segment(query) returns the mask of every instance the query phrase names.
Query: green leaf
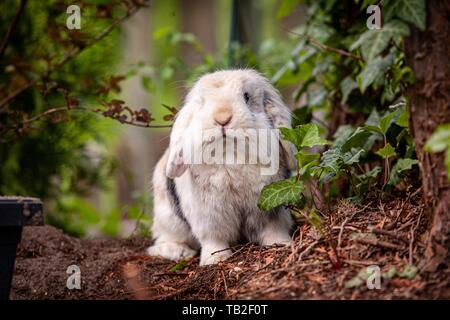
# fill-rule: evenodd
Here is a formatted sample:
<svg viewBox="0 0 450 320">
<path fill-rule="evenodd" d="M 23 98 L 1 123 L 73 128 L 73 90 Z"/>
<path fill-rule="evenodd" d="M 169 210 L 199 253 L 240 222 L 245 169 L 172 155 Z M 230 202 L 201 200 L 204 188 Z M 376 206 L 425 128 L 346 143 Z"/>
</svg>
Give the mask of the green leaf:
<svg viewBox="0 0 450 320">
<path fill-rule="evenodd" d="M 314 173 L 309 170 L 312 168 L 317 165 L 318 165 L 318 159 L 320 158 L 320 154 L 316 153 L 311 153 L 304 151 L 300 151 L 295 155 L 300 169 L 299 172 L 300 176 L 312 175 Z"/>
<path fill-rule="evenodd" d="M 393 122 L 394 122 L 395 118 L 399 116 L 399 112 L 397 110 L 388 113 L 381 118 L 380 121 L 379 127 L 384 135 L 386 135 L 387 132 Z"/>
<path fill-rule="evenodd" d="M 374 83 L 376 79 L 384 75 L 384 74 L 389 68 L 393 62 L 393 55 L 389 55 L 383 58 L 378 57 L 368 63 L 358 76 L 357 78 L 360 89 L 363 94 L 367 88 L 373 83 Z"/>
<path fill-rule="evenodd" d="M 312 113 L 310 108 L 306 107 L 303 107 L 296 109 L 293 111 L 292 118 L 292 126 L 294 127 L 305 124 L 311 122 L 312 118 Z"/>
<path fill-rule="evenodd" d="M 394 278 L 397 274 L 398 272 L 396 268 L 394 267 L 390 268 L 387 272 L 382 273 L 382 278 L 385 279 L 390 279 Z"/>
<path fill-rule="evenodd" d="M 445 124 L 439 126 L 427 142 L 425 146 L 425 150 L 429 152 L 441 152 L 445 150 L 446 149 L 450 148 L 450 124 Z"/>
<path fill-rule="evenodd" d="M 142 76 L 141 81 L 143 87 L 149 92 L 155 92 L 156 88 L 155 84 L 149 76 Z"/>
<path fill-rule="evenodd" d="M 312 147 L 318 145 L 323 145 L 330 144 L 330 142 L 325 139 L 321 138 L 319 134 L 319 129 L 317 125 L 315 124 L 307 124 L 299 127 L 305 132 L 305 133 L 301 146 L 304 147 Z"/>
<path fill-rule="evenodd" d="M 282 0 L 277 12 L 277 19 L 281 19 L 291 14 L 295 9 L 298 4 L 302 2 L 301 0 Z"/>
<path fill-rule="evenodd" d="M 283 128 L 283 127 L 279 129 L 281 133 L 282 137 L 282 139 L 286 140 L 294 144 L 297 149 L 300 150 L 301 148 L 301 144 L 303 140 L 303 137 L 298 127 L 294 128 Z"/>
<path fill-rule="evenodd" d="M 402 172 L 413 169 L 412 168 L 412 166 L 419 163 L 419 161 L 414 159 L 404 158 L 406 159 L 399 159 L 396 164 L 392 167 L 389 182 L 388 184 L 393 186 L 397 184 L 400 180 L 400 175 L 401 177 Z"/>
<path fill-rule="evenodd" d="M 320 87 L 316 89 L 308 92 L 307 95 L 307 102 L 309 107 L 318 106 L 320 106 L 324 101 L 327 95 L 327 91 L 324 87 Z"/>
<path fill-rule="evenodd" d="M 341 104 L 345 104 L 350 94 L 353 90 L 358 88 L 358 85 L 356 81 L 354 81 L 351 77 L 347 77 L 341 82 L 340 87 L 342 93 Z"/>
<path fill-rule="evenodd" d="M 258 203 L 259 208 L 264 211 L 268 211 L 273 209 L 281 205 L 289 205 L 287 204 L 295 205 L 301 202 L 302 197 L 302 193 L 305 189 L 304 183 L 301 181 L 296 181 L 296 176 L 288 179 L 275 182 L 265 186 L 262 190 L 260 196 Z"/>
<path fill-rule="evenodd" d="M 426 26 L 426 15 L 425 0 L 389 0 L 385 5 L 385 11 L 386 17 L 390 18 L 394 15 L 403 19 L 404 20 L 412 23 L 422 30 L 425 30 Z"/>
<path fill-rule="evenodd" d="M 320 154 L 316 153 L 311 153 L 304 151 L 299 151 L 295 156 L 298 162 L 301 167 L 305 166 L 310 163 L 320 158 Z"/>
<path fill-rule="evenodd" d="M 395 155 L 395 149 L 389 144 L 391 143 L 387 143 L 385 146 L 377 151 L 376 154 L 380 156 L 384 159 L 390 158 L 391 157 Z"/>
<path fill-rule="evenodd" d="M 301 125 L 297 127 L 292 129 L 284 128 L 280 128 L 281 134 L 282 132 L 283 139 L 287 140 L 291 142 L 296 146 L 298 150 L 302 149 L 304 147 L 312 147 L 318 145 L 322 145 L 329 144 L 328 141 L 320 137 L 319 133 L 319 129 L 317 125 L 312 123 L 308 123 L 310 124 Z"/>
<path fill-rule="evenodd" d="M 429 152 L 441 152 L 445 151 L 445 165 L 447 169 L 447 176 L 450 181 L 450 123 L 448 124 L 444 124 L 439 126 L 427 142 L 425 146 L 425 150 Z"/>
<path fill-rule="evenodd" d="M 396 122 L 395 123 L 399 126 L 404 128 L 408 128 L 409 126 L 409 113 L 408 111 L 404 106 Z"/>
<path fill-rule="evenodd" d="M 361 148 L 364 146 L 368 139 L 372 134 L 370 131 L 363 129 L 365 128 L 358 127 L 343 144 L 342 146 L 342 150 L 344 153 L 349 151 L 353 148 Z"/>
<path fill-rule="evenodd" d="M 173 273 L 174 273 L 189 266 L 189 265 L 186 260 L 182 260 L 177 263 L 171 268 L 170 269 L 169 271 Z"/>
<path fill-rule="evenodd" d="M 361 48 L 361 52 L 364 59 L 368 62 L 374 59 L 382 52 L 386 49 L 389 43 L 392 38 L 399 38 L 409 35 L 409 29 L 407 25 L 400 21 L 395 20 L 385 24 L 382 29 L 374 29 L 368 30 L 361 35 L 356 42 L 355 42 L 350 46 L 350 50 L 352 51 L 359 47 Z"/>
<path fill-rule="evenodd" d="M 402 278 L 413 279 L 414 279 L 418 272 L 419 272 L 419 268 L 416 266 L 412 265 L 408 265 L 404 267 L 403 271 L 399 272 L 398 271 L 398 276 Z"/>
<path fill-rule="evenodd" d="M 354 148 L 353 150 L 352 148 L 352 152 L 346 152 L 343 156 L 343 163 L 346 165 L 351 165 L 360 161 L 360 157 L 364 155 L 365 151 L 364 149 L 359 149 L 359 150 Z"/>
<path fill-rule="evenodd" d="M 399 159 L 393 169 L 394 171 L 394 169 L 399 172 L 402 172 L 407 170 L 411 170 L 413 165 L 418 164 L 419 162 L 418 160 L 414 159 Z"/>
<path fill-rule="evenodd" d="M 382 135 L 384 134 L 382 130 L 378 126 L 372 125 L 368 125 L 364 126 L 364 129 L 370 131 L 378 133 Z"/>
</svg>

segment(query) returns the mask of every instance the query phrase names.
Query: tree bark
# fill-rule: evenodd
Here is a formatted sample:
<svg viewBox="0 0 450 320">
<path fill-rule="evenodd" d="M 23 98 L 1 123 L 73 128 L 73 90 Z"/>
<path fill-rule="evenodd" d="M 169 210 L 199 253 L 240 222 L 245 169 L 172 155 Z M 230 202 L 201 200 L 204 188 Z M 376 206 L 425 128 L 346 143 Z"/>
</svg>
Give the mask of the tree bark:
<svg viewBox="0 0 450 320">
<path fill-rule="evenodd" d="M 412 27 L 411 35 L 406 39 L 405 46 L 407 63 L 414 70 L 416 77 L 416 83 L 409 88 L 407 93 L 409 100 L 410 126 L 414 139 L 416 151 L 421 167 L 423 200 L 426 207 L 430 223 L 427 247 L 425 253 L 425 258 L 421 265 L 423 270 L 433 272 L 448 261 L 450 244 L 450 188 L 444 163 L 444 154 L 427 153 L 423 149 L 426 142 L 434 132 L 438 125 L 450 122 L 450 22 L 450 1 L 430 0 L 427 3 L 427 27 L 424 32 Z"/>
</svg>

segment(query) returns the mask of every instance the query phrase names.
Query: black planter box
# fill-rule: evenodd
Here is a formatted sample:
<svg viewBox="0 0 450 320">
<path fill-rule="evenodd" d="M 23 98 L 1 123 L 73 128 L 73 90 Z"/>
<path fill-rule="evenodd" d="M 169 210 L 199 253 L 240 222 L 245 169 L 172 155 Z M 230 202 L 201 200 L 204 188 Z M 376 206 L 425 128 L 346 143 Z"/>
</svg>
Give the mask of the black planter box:
<svg viewBox="0 0 450 320">
<path fill-rule="evenodd" d="M 43 216 L 43 206 L 41 201 L 35 198 L 15 197 L 0 197 L 0 300 L 7 300 L 9 296 L 14 268 L 14 263 L 16 255 L 17 246 L 21 239 L 22 229 L 24 225 L 42 225 L 44 221 Z"/>
</svg>

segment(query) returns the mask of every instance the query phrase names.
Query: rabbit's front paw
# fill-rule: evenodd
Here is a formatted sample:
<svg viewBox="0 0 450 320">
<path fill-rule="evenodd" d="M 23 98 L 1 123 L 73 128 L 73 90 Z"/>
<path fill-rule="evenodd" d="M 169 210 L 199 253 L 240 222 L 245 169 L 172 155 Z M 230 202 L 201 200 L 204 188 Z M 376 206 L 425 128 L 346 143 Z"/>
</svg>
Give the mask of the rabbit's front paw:
<svg viewBox="0 0 450 320">
<path fill-rule="evenodd" d="M 207 247 L 202 247 L 202 249 L 200 261 L 200 265 L 204 265 L 217 264 L 218 262 L 226 260 L 230 255 L 231 257 L 231 250 L 229 249 L 223 249 L 223 245 L 222 247 L 213 247 L 205 246 Z"/>
<path fill-rule="evenodd" d="M 160 256 L 172 260 L 179 260 L 185 258 L 189 258 L 193 257 L 197 252 L 185 244 L 173 242 L 163 242 L 161 243 L 156 243 L 152 246 L 147 249 L 147 253 L 151 256 Z"/>
</svg>

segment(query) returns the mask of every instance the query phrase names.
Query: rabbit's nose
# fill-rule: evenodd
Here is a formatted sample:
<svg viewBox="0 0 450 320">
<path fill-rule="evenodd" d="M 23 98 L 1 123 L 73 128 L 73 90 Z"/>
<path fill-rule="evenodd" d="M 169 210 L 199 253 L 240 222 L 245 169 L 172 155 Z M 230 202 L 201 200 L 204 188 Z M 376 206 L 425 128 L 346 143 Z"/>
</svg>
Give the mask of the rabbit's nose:
<svg viewBox="0 0 450 320">
<path fill-rule="evenodd" d="M 220 115 L 215 117 L 214 119 L 217 124 L 222 126 L 226 126 L 231 121 L 232 117 L 233 116 L 228 114 L 226 115 Z"/>
</svg>

